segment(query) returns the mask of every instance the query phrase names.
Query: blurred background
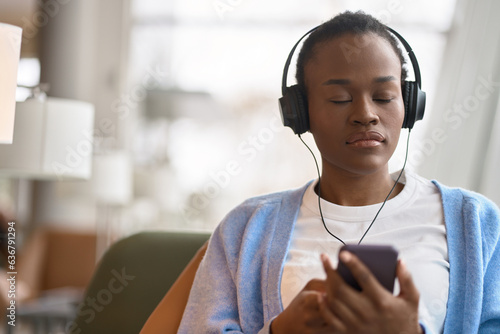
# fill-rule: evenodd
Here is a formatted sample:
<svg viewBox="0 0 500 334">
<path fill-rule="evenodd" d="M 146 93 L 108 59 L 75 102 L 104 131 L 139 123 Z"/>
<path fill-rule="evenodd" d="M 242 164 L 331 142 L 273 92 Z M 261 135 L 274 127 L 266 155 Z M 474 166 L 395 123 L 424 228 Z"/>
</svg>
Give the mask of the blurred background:
<svg viewBox="0 0 500 334">
<path fill-rule="evenodd" d="M 500 12 L 499 3 L 492 0 L 314 0 L 308 1 L 216 0 L 0 0 L 0 21 L 24 27 L 18 78 L 19 87 L 16 98 L 21 104 L 39 84 L 48 96 L 90 102 L 95 108 L 93 132 L 92 176 L 83 180 L 64 180 L 0 173 L 0 209 L 7 219 L 16 222 L 18 243 L 21 248 L 35 231 L 48 230 L 97 236 L 96 259 L 113 241 L 143 230 L 211 231 L 230 209 L 249 197 L 299 186 L 316 177 L 313 158 L 290 129 L 282 127 L 278 107 L 284 62 L 293 45 L 306 31 L 345 10 L 362 10 L 373 15 L 402 34 L 413 48 L 418 59 L 427 100 L 426 116 L 412 131 L 408 167 L 428 178 L 482 192 L 500 204 L 500 185 L 497 176 L 500 140 L 498 126 L 500 67 L 500 24 L 494 14 Z M 390 166 L 395 171 L 402 168 L 407 132 L 403 130 L 400 144 Z M 293 62 L 287 83 L 295 83 Z M 314 146 L 312 138 L 308 133 L 304 139 Z"/>
<path fill-rule="evenodd" d="M 98 203 L 95 192 L 83 185 L 89 181 L 62 182 L 21 180 L 21 190 L 17 180 L 3 179 L 1 188 L 2 208 L 16 212 L 18 226 L 47 224 L 92 231 L 103 214 L 99 208 L 105 206 L 113 221 L 113 227 L 121 235 L 152 228 L 189 229 L 213 229 L 227 211 L 248 197 L 299 186 L 316 176 L 312 157 L 291 130 L 281 126 L 277 100 L 281 95 L 281 79 L 285 60 L 293 44 L 308 30 L 344 10 L 363 10 L 374 15 L 396 29 L 410 42 L 420 62 L 424 89 L 429 93 L 426 119 L 415 127 L 413 143 L 423 134 L 431 115 L 447 40 L 463 19 L 456 11 L 456 1 L 315 1 L 306 5 L 302 1 L 196 0 L 186 1 L 130 0 L 82 1 L 78 0 L 50 1 L 21 0 L 17 1 L 1 1 L 0 20 L 24 27 L 23 48 L 18 81 L 24 85 L 48 84 L 47 95 L 90 102 L 95 106 L 94 155 L 120 152 L 130 171 L 128 194 L 116 204 Z M 292 64 L 288 82 L 294 84 L 294 68 Z M 21 191 L 22 198 L 22 204 L 12 194 Z M 398 170 L 403 162 L 398 159 L 392 166 Z M 397 152 L 403 156 L 404 143 Z M 119 187 L 111 182 L 105 187 Z M 115 174 L 112 167 L 107 173 Z"/>
</svg>

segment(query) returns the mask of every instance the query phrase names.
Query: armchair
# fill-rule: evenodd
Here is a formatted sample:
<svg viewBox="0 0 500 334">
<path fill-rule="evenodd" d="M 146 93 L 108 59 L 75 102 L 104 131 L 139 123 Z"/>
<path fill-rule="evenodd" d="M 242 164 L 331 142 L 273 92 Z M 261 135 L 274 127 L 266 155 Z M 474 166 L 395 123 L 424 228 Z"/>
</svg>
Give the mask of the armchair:
<svg viewBox="0 0 500 334">
<path fill-rule="evenodd" d="M 76 318 L 68 329 L 68 333 L 75 334 L 93 334 L 106 333 L 135 334 L 139 333 L 150 315 L 196 253 L 211 236 L 207 233 L 198 234 L 190 233 L 164 232 L 143 232 L 131 236 L 117 242 L 105 253 L 87 289 L 83 300 L 78 308 Z"/>
</svg>

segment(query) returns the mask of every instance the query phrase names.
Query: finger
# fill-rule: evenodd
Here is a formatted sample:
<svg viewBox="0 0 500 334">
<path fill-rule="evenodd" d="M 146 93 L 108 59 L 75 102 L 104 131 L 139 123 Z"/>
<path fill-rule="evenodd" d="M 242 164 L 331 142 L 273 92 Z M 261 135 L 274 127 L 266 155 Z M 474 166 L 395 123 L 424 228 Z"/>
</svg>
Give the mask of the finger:
<svg viewBox="0 0 500 334">
<path fill-rule="evenodd" d="M 314 327 L 318 328 L 324 325 L 324 321 L 322 316 L 319 311 L 320 307 L 318 300 L 322 299 L 322 294 L 317 292 L 311 291 L 305 291 L 301 293 L 303 298 L 302 302 L 304 306 L 302 310 L 303 310 L 302 314 L 305 318 L 305 322 L 307 326 Z"/>
<path fill-rule="evenodd" d="M 322 255 L 321 253 L 321 261 L 325 272 L 327 276 L 325 283 L 327 286 L 331 286 L 333 282 L 333 284 L 338 284 L 343 283 L 343 281 L 339 274 L 338 274 L 336 269 L 333 268 L 331 261 L 328 255 L 323 253 Z"/>
<path fill-rule="evenodd" d="M 323 296 L 318 296 L 319 312 L 325 322 L 328 326 L 330 328 L 333 330 L 340 331 L 346 331 L 347 329 L 339 317 L 336 316 L 329 308 L 327 304 L 326 298 Z"/>
<path fill-rule="evenodd" d="M 321 259 L 325 273 L 326 273 L 327 277 L 325 281 L 325 289 L 328 295 L 333 298 L 336 294 L 336 292 L 341 285 L 345 283 L 337 272 L 333 267 L 331 263 L 330 258 L 325 254 L 321 254 Z"/>
<path fill-rule="evenodd" d="M 368 268 L 358 257 L 351 253 L 347 251 L 342 251 L 339 255 L 339 259 L 346 265 L 351 272 L 353 276 L 360 286 L 364 292 L 370 295 L 374 298 L 382 298 L 389 293 L 385 289 L 378 281 Z"/>
<path fill-rule="evenodd" d="M 332 266 L 328 256 L 323 254 L 321 258 L 323 263 L 324 268 L 328 278 L 327 290 L 328 290 L 325 302 L 333 313 L 342 320 L 343 324 L 350 324 L 355 322 L 356 314 L 362 313 L 363 309 L 367 306 L 367 302 L 366 298 L 361 296 L 360 293 L 346 283 L 338 273 Z"/>
<path fill-rule="evenodd" d="M 327 274 L 327 275 L 332 271 L 334 270 L 329 257 L 327 254 L 323 253 L 320 256 L 321 261 L 323 265 L 324 270 Z"/>
<path fill-rule="evenodd" d="M 303 291 L 314 291 L 324 293 L 326 292 L 326 280 L 318 279 L 311 279 L 305 286 L 303 289 Z"/>
<path fill-rule="evenodd" d="M 419 299 L 419 292 L 414 283 L 411 274 L 408 270 L 405 263 L 400 259 L 398 262 L 396 270 L 396 275 L 400 284 L 400 292 L 399 296 L 410 301 L 418 303 Z"/>
<path fill-rule="evenodd" d="M 338 299 L 347 300 L 354 299 L 359 293 L 345 282 L 336 269 L 334 269 L 329 258 L 326 254 L 322 254 L 322 261 L 325 272 L 327 275 L 327 281 L 325 281 L 326 289 L 328 293 L 329 299 Z"/>
<path fill-rule="evenodd" d="M 327 254 L 322 253 L 320 257 L 325 273 L 327 277 L 325 281 L 325 287 L 327 291 L 331 290 L 332 286 L 336 286 L 336 271 L 334 270 L 329 257 Z"/>
</svg>

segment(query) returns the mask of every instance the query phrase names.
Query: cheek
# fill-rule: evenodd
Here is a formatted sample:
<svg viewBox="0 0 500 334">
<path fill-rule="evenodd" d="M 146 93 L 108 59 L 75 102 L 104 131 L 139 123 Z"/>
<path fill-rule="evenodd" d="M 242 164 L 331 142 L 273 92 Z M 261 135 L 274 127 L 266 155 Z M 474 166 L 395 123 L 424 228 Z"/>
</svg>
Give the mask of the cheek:
<svg viewBox="0 0 500 334">
<path fill-rule="evenodd" d="M 314 117 L 318 115 L 313 115 L 310 119 L 310 131 L 315 139 L 316 143 L 321 142 L 328 143 L 328 145 L 334 145 L 341 139 L 343 133 L 345 136 L 345 123 L 340 118 L 332 117 L 333 116 L 325 117 Z"/>
<path fill-rule="evenodd" d="M 383 120 L 383 123 L 385 123 L 387 127 L 392 129 L 393 128 L 401 129 L 403 124 L 404 119 L 405 117 L 404 104 L 402 99 L 398 99 L 397 103 L 396 100 L 390 109 L 389 109 L 385 112 L 385 116 Z"/>
<path fill-rule="evenodd" d="M 404 107 L 401 107 L 401 109 L 394 112 L 391 117 L 386 118 L 385 123 L 386 134 L 388 140 L 390 144 L 389 145 L 393 151 L 397 147 L 401 133 L 404 117 Z"/>
<path fill-rule="evenodd" d="M 338 110 L 332 110 L 332 107 L 329 102 L 325 99 L 320 99 L 318 98 L 313 101 L 308 103 L 308 109 L 310 124 L 310 128 L 312 133 L 317 132 L 323 132 L 325 131 L 330 133 L 333 132 L 338 132 L 345 124 L 345 113 L 343 113 Z"/>
</svg>

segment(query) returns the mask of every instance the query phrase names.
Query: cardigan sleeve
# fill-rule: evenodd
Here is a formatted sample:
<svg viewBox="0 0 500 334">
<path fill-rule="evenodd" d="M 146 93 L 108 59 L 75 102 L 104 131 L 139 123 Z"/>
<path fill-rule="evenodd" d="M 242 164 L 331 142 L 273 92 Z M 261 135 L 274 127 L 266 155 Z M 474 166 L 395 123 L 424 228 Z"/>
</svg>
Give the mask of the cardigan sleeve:
<svg viewBox="0 0 500 334">
<path fill-rule="evenodd" d="M 498 244 L 488 262 L 484 279 L 484 296 L 483 309 L 479 331 L 480 334 L 493 333 L 498 333 L 500 330 L 500 248 Z"/>
<path fill-rule="evenodd" d="M 272 263 L 271 249 L 276 243 L 275 226 L 280 220 L 281 198 L 256 201 L 247 201 L 228 214 L 214 232 L 210 240 L 205 257 L 201 262 L 194 281 L 180 327 L 179 333 L 227 333 L 264 334 L 269 333 L 271 318 L 275 316 L 275 312 L 269 312 L 270 305 L 279 303 L 273 298 L 270 299 L 268 291 L 274 284 L 269 285 L 268 276 L 274 279 L 280 268 Z M 271 288 L 273 292 L 278 288 Z"/>
<path fill-rule="evenodd" d="M 500 333 L 500 215 L 497 207 L 493 205 L 484 212 L 484 228 L 482 236 L 484 246 L 483 261 L 484 261 L 483 268 L 484 275 L 483 286 L 483 306 L 479 329 L 479 333 L 483 334 L 496 333 Z"/>
<path fill-rule="evenodd" d="M 450 188 L 433 181 L 441 192 L 445 216 L 450 266 L 450 286 L 444 330 L 444 334 L 467 333 L 475 333 L 486 334 L 499 332 L 500 322 L 500 212 L 497 206 L 483 195 L 473 192 L 458 188 Z"/>
<path fill-rule="evenodd" d="M 213 234 L 209 243 L 206 254 L 199 267 L 192 287 L 188 301 L 178 333 L 217 333 L 221 332 L 236 333 L 242 333 L 239 323 L 239 317 L 237 305 L 234 301 L 238 300 L 232 273 L 225 257 L 225 252 L 219 231 L 217 229 Z"/>
</svg>

